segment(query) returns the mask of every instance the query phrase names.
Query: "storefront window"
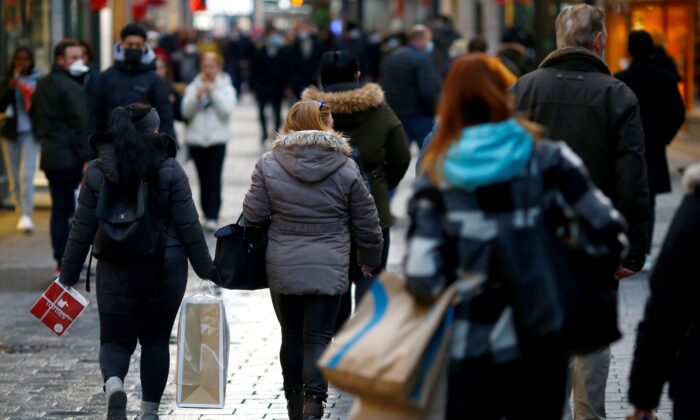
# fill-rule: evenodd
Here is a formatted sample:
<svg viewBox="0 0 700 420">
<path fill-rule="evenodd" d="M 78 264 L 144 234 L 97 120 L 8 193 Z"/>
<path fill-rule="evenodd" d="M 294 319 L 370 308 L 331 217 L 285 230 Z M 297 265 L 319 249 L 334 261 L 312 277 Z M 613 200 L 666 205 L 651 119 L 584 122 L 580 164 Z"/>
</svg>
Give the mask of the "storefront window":
<svg viewBox="0 0 700 420">
<path fill-rule="evenodd" d="M 623 70 L 629 62 L 627 51 L 627 38 L 630 30 L 644 30 L 651 34 L 656 44 L 663 46 L 675 64 L 681 79 L 679 86 L 688 106 L 692 106 L 694 96 L 695 76 L 694 52 L 695 34 L 695 4 L 690 2 L 649 2 L 633 1 L 629 3 L 614 3 L 608 7 L 608 62 L 613 72 L 617 72 Z"/>
<path fill-rule="evenodd" d="M 4 47 L 3 56 L 0 60 L 0 70 L 6 71 L 10 63 L 11 57 L 18 46 L 29 46 L 35 51 L 36 65 L 38 70 L 45 73 L 49 70 L 51 61 L 50 0 L 5 0 L 0 3 L 2 22 L 2 31 L 0 35 L 0 41 Z"/>
</svg>

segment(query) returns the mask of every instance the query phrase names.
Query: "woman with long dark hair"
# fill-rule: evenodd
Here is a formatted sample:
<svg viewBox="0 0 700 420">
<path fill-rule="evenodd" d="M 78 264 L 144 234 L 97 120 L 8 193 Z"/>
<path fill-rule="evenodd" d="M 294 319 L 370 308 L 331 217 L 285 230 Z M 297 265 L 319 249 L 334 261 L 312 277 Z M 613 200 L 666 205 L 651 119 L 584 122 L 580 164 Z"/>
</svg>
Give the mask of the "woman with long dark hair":
<svg viewBox="0 0 700 420">
<path fill-rule="evenodd" d="M 146 105 L 136 104 L 117 108 L 112 113 L 110 133 L 93 135 L 91 143 L 99 158 L 90 162 L 84 177 L 78 205 L 63 259 L 60 282 L 68 286 L 76 284 L 90 247 L 95 241 L 98 225 L 100 195 L 109 193 L 127 197 L 142 188 L 146 189 L 148 211 L 156 226 L 160 226 L 159 250 L 153 257 L 136 261 L 97 257 L 97 297 L 100 319 L 100 363 L 107 400 L 107 419 L 126 419 L 126 395 L 123 384 L 137 341 L 141 344 L 141 367 L 142 409 L 139 419 L 158 419 L 158 407 L 166 384 L 169 367 L 169 337 L 186 288 L 188 258 L 198 277 L 212 279 L 217 275 L 202 232 L 186 175 L 175 158 L 176 145 L 169 136 L 157 132 L 160 120 L 155 109 Z"/>
<path fill-rule="evenodd" d="M 515 119 L 504 78 L 482 56 L 468 56 L 455 60 L 447 76 L 439 115 L 440 125 L 422 163 L 422 175 L 410 205 L 411 226 L 409 230 L 406 263 L 407 286 L 418 300 L 432 301 L 451 283 L 462 280 L 461 300 L 457 308 L 449 373 L 447 419 L 493 419 L 561 419 L 564 405 L 569 349 L 562 342 L 530 326 L 533 318 L 541 322 L 559 319 L 561 312 L 547 310 L 567 303 L 550 294 L 541 281 L 530 289 L 520 286 L 556 269 L 555 252 L 565 241 L 593 258 L 593 264 L 611 268 L 611 278 L 623 246 L 618 239 L 623 231 L 623 221 L 607 199 L 593 186 L 579 158 L 563 143 L 540 140 L 539 129 L 530 122 Z M 540 258 L 528 258 L 543 241 L 551 235 L 554 246 L 544 249 Z M 597 343 L 616 338 L 617 328 L 610 334 L 601 324 Z M 523 309 L 523 303 L 536 302 L 532 314 Z M 616 313 L 611 322 L 616 325 Z"/>
<path fill-rule="evenodd" d="M 34 232 L 34 225 L 32 219 L 34 208 L 34 177 L 36 172 L 38 157 L 41 147 L 33 132 L 33 127 L 30 116 L 32 95 L 41 76 L 34 68 L 35 62 L 32 50 L 26 47 L 19 47 L 14 53 L 11 67 L 5 77 L 0 82 L 0 112 L 4 113 L 6 119 L 1 131 L 3 153 L 8 171 L 10 190 L 16 211 L 20 217 L 17 226 L 18 230 L 28 233 Z"/>
</svg>

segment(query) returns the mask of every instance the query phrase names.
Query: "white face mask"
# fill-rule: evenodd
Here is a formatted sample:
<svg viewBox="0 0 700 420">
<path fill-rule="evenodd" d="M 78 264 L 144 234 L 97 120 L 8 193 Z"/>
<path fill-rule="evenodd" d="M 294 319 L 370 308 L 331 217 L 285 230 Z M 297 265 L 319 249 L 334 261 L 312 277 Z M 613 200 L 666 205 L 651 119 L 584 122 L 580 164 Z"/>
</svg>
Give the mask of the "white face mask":
<svg viewBox="0 0 700 420">
<path fill-rule="evenodd" d="M 89 67 L 85 65 L 82 59 L 77 59 L 68 69 L 69 73 L 73 76 L 80 76 L 84 74 L 89 71 Z"/>
</svg>

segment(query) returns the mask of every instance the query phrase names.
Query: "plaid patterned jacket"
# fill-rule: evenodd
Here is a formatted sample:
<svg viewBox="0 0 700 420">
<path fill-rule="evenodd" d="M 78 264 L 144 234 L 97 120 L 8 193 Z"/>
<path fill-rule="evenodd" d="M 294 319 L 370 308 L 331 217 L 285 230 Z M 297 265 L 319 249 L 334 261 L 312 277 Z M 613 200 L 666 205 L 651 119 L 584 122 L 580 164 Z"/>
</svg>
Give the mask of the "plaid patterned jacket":
<svg viewBox="0 0 700 420">
<path fill-rule="evenodd" d="M 457 306 L 452 360 L 460 360 L 490 356 L 495 363 L 504 363 L 521 357 L 518 311 L 514 309 L 514 300 L 504 277 L 504 260 L 499 258 L 499 246 L 506 231 L 530 233 L 543 228 L 561 240 L 591 256 L 616 260 L 626 248 L 625 222 L 606 197 L 593 185 L 581 160 L 562 142 L 540 141 L 525 170 L 516 178 L 504 183 L 490 185 L 471 192 L 451 186 L 434 187 L 425 178 L 419 179 L 409 209 L 411 224 L 408 235 L 407 253 L 404 264 L 408 290 L 419 300 L 432 301 L 450 283 L 460 280 L 461 303 Z M 548 255 L 538 260 L 530 261 L 519 267 L 510 267 L 512 272 L 537 270 L 536 264 L 547 264 Z M 519 246 L 531 246 L 533 242 L 507 245 L 518 254 Z"/>
</svg>

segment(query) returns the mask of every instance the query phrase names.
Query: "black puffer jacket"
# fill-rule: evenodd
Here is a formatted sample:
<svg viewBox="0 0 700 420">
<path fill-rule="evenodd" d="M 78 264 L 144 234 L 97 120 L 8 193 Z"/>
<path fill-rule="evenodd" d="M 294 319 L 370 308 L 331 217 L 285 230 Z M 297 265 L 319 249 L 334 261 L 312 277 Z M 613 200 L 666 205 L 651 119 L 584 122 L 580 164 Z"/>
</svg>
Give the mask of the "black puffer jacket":
<svg viewBox="0 0 700 420">
<path fill-rule="evenodd" d="M 39 82 L 32 98 L 32 105 L 31 116 L 35 135 L 42 145 L 40 164 L 42 170 L 52 170 L 81 169 L 83 165 L 91 155 L 85 133 L 88 116 L 87 99 L 81 84 L 69 75 L 67 71 L 58 66 L 54 65 L 50 74 Z"/>
<path fill-rule="evenodd" d="M 606 64 L 591 52 L 582 48 L 564 48 L 551 53 L 542 63 L 539 69 L 522 77 L 513 87 L 517 109 L 525 112 L 527 118 L 544 126 L 548 131 L 546 137 L 565 141 L 584 162 L 596 186 L 611 199 L 614 205 L 624 216 L 629 226 L 630 252 L 622 265 L 637 272 L 644 265 L 648 236 L 647 231 L 650 218 L 649 189 L 645 159 L 644 134 L 642 127 L 638 102 L 632 90 L 620 81 L 612 77 Z"/>
<path fill-rule="evenodd" d="M 416 47 L 409 45 L 398 49 L 385 58 L 381 66 L 381 73 L 380 84 L 385 91 L 387 103 L 399 117 L 419 115 L 433 116 L 436 111 L 441 84 L 439 76 L 433 66 L 429 55 Z"/>
<path fill-rule="evenodd" d="M 674 419 L 697 419 L 698 378 L 700 374 L 700 308 L 697 303 L 700 290 L 695 259 L 700 253 L 700 164 L 687 169 L 684 178 L 684 185 L 687 193 L 676 213 L 651 277 L 651 294 L 647 303 L 644 317 L 638 328 L 636 345 L 630 378 L 629 401 L 638 408 L 652 409 L 658 406 L 664 382 L 670 382 L 669 394 L 674 401 Z"/>
<path fill-rule="evenodd" d="M 139 65 L 132 65 L 116 58 L 113 66 L 101 73 L 89 91 L 91 110 L 88 131 L 88 135 L 107 131 L 111 112 L 118 106 L 125 106 L 136 103 L 148 104 L 157 109 L 161 121 L 160 130 L 175 139 L 173 109 L 170 102 L 167 84 L 155 71 L 155 56 L 150 49 L 144 55 L 142 61 Z"/>
<path fill-rule="evenodd" d="M 197 275 L 202 278 L 210 278 L 213 274 L 213 265 L 192 197 L 188 179 L 182 168 L 175 158 L 176 145 L 173 140 L 164 135 L 156 137 L 157 146 L 162 157 L 158 173 L 158 200 L 161 211 L 167 209 L 168 215 L 163 217 L 168 223 L 167 231 L 166 254 L 170 248 L 183 248 Z M 84 177 L 77 208 L 62 262 L 60 279 L 63 284 L 72 285 L 78 282 L 80 272 L 96 233 L 98 226 L 95 210 L 101 185 L 108 181 L 116 183 L 119 179 L 116 157 L 113 145 L 106 136 L 105 141 L 92 141 L 98 156 L 96 160 L 91 161 Z"/>
</svg>

